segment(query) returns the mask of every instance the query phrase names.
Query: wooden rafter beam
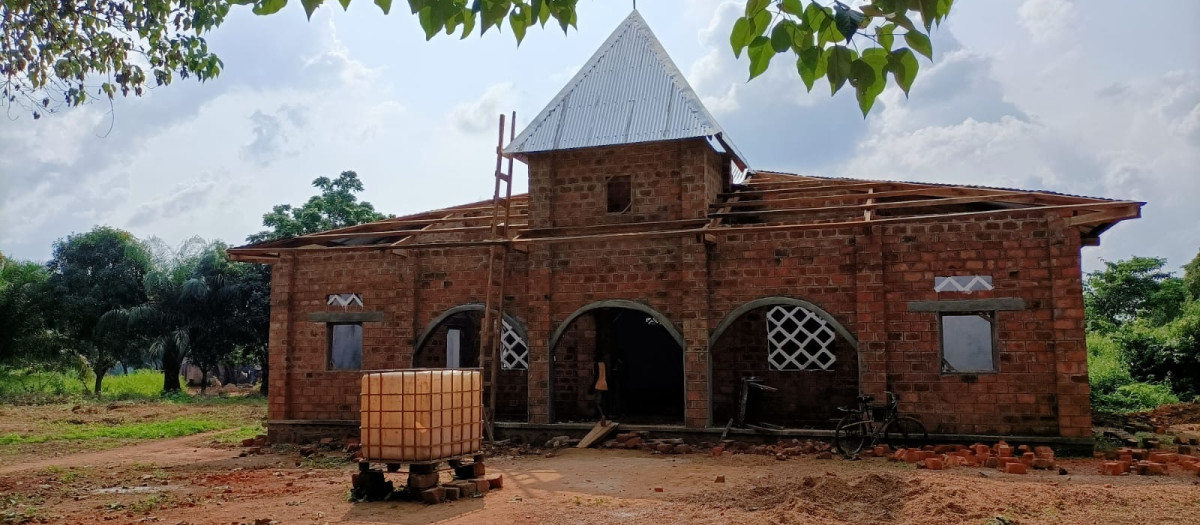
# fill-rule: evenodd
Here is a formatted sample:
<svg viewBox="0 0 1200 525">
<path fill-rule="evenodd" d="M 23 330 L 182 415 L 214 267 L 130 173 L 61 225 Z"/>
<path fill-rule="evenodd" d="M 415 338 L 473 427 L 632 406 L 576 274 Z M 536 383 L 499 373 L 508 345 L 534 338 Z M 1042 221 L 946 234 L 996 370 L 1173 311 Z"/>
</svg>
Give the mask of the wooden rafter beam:
<svg viewBox="0 0 1200 525">
<path fill-rule="evenodd" d="M 818 206 L 825 206 L 832 202 L 843 202 L 852 203 L 873 199 L 877 200 L 900 197 L 949 197 L 970 196 L 984 194 L 1000 194 L 1004 193 L 1023 194 L 1028 192 L 1012 191 L 1011 192 L 957 187 L 941 187 L 887 191 L 877 191 L 869 186 L 864 192 L 849 193 L 833 195 L 810 197 L 792 197 L 751 201 L 746 201 L 733 205 L 734 207 L 749 206 L 763 206 L 784 204 L 795 207 Z M 726 207 L 727 203 L 714 203 L 709 206 L 715 208 Z"/>
<path fill-rule="evenodd" d="M 246 255 L 238 253 L 230 253 L 230 259 L 235 261 L 251 263 L 272 264 L 280 260 L 279 254 L 271 255 Z"/>
<path fill-rule="evenodd" d="M 856 188 L 863 188 L 863 192 L 867 187 L 885 187 L 892 186 L 896 183 L 882 183 L 862 182 L 864 183 L 842 184 L 824 184 L 812 186 L 794 187 L 790 187 L 774 189 L 744 189 L 732 192 L 721 193 L 720 197 L 731 197 L 735 195 L 748 196 L 777 195 L 777 194 L 798 193 L 821 190 L 834 190 Z"/>
<path fill-rule="evenodd" d="M 1099 206 L 1094 203 L 1079 204 L 1051 205 L 1033 208 L 1015 208 L 952 213 L 895 217 L 874 217 L 870 224 L 902 223 L 907 222 L 920 222 L 986 216 L 1001 216 L 1013 213 L 1069 211 L 1094 208 Z M 858 220 L 849 221 L 808 223 L 745 225 L 716 228 L 705 231 L 721 234 L 731 234 L 755 232 L 785 231 L 841 227 L 849 227 L 866 225 L 866 221 Z M 1128 205 L 1128 201 L 1113 201 L 1109 206 Z"/>
<path fill-rule="evenodd" d="M 751 211 L 734 211 L 722 213 L 714 213 L 709 215 L 725 217 L 775 215 L 795 215 L 837 212 L 853 212 L 871 210 L 897 209 L 936 206 L 957 205 L 993 201 L 1003 197 L 1006 202 L 1028 202 L 1033 200 L 1033 196 L 1008 193 L 998 193 L 963 197 L 957 197 L 922 199 L 903 201 L 879 202 L 869 202 L 865 204 L 800 208 L 774 209 Z M 761 201 L 765 203 L 770 201 Z"/>
<path fill-rule="evenodd" d="M 433 228 L 438 223 L 432 223 L 423 228 L 417 229 L 380 231 L 376 232 L 357 232 L 312 234 L 296 239 L 313 240 L 323 240 L 349 238 L 378 237 L 407 236 L 446 233 L 458 233 L 490 230 L 490 226 L 473 226 L 442 228 Z M 526 223 L 512 225 L 513 228 L 526 227 Z"/>
<path fill-rule="evenodd" d="M 527 229 L 521 234 L 524 239 L 544 238 L 611 233 L 622 233 L 631 230 L 647 230 L 681 228 L 705 225 L 710 219 L 686 219 L 678 220 L 643 222 L 566 227 Z"/>
<path fill-rule="evenodd" d="M 1082 213 L 1067 218 L 1065 222 L 1067 226 L 1090 226 L 1123 220 L 1136 218 L 1140 218 L 1141 205 L 1138 203 L 1128 203 L 1128 205 L 1092 211 L 1093 210 L 1086 210 Z"/>
</svg>

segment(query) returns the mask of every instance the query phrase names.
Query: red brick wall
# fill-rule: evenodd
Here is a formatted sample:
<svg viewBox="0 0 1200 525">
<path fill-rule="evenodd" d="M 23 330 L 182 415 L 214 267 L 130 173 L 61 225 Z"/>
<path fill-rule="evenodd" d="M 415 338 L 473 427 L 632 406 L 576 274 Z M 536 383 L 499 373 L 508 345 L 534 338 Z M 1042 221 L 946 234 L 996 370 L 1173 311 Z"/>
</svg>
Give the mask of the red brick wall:
<svg viewBox="0 0 1200 525">
<path fill-rule="evenodd" d="M 1083 436 L 1090 435 L 1078 233 L 1063 228 L 1061 218 L 1030 212 L 1001 219 L 979 219 L 881 227 L 876 230 L 882 247 L 882 316 L 885 320 L 887 387 L 899 394 L 903 409 L 921 414 L 931 432 Z M 1025 310 L 997 312 L 1000 370 L 993 374 L 942 374 L 940 370 L 937 313 L 907 311 L 907 301 L 986 298 L 1013 297 L 1024 299 Z M 933 277 L 952 275 L 992 275 L 995 291 L 971 293 L 938 293 L 933 290 Z"/>
<path fill-rule="evenodd" d="M 387 253 L 366 251 L 324 255 L 284 256 L 275 264 L 272 275 L 272 308 L 270 334 L 271 384 L 269 404 L 269 419 L 358 419 L 360 375 L 357 371 L 327 370 L 327 324 L 308 321 L 308 313 L 345 310 L 326 305 L 327 295 L 337 293 L 361 293 L 364 307 L 347 309 L 384 312 L 384 322 L 363 322 L 362 365 L 364 369 L 405 368 L 411 360 L 411 349 L 405 351 L 402 343 L 412 338 L 411 326 L 395 314 L 411 302 L 411 286 L 404 286 L 406 273 L 399 257 Z"/>
<path fill-rule="evenodd" d="M 362 293 L 364 307 L 348 309 L 384 313 L 384 322 L 363 322 L 363 370 L 411 368 L 413 364 L 413 344 L 432 320 L 454 306 L 483 302 L 486 282 L 487 251 L 483 249 L 413 250 L 403 257 L 382 250 L 323 254 L 284 255 L 274 266 L 272 286 L 272 318 L 270 332 L 272 380 L 268 419 L 276 420 L 358 420 L 360 372 L 326 370 L 327 325 L 307 320 L 310 313 L 348 310 L 325 305 L 328 293 Z M 524 371 L 505 371 L 501 374 L 498 418 L 525 420 L 527 382 Z M 522 304 L 515 298 L 525 296 L 526 255 L 515 252 L 508 254 L 505 312 L 514 317 L 523 317 Z"/>
<path fill-rule="evenodd" d="M 780 409 L 790 424 L 809 424 L 820 419 L 825 408 L 806 403 L 817 390 L 829 393 L 829 405 L 849 403 L 853 387 L 882 399 L 884 389 L 900 394 L 902 410 L 920 415 L 933 432 L 1086 436 L 1090 430 L 1078 233 L 1053 212 L 1017 210 L 1001 217 L 947 218 L 908 223 L 719 235 L 714 246 L 686 236 L 530 244 L 528 253 L 509 253 L 504 311 L 527 322 L 531 370 L 502 377 L 500 389 L 506 417 L 534 422 L 591 417 L 595 328 L 584 314 L 554 349 L 553 384 L 549 337 L 573 312 L 599 301 L 620 299 L 638 302 L 661 314 L 685 340 L 686 424 L 693 427 L 725 423 L 739 376 L 749 373 L 769 375 L 768 383 L 784 385 L 797 401 Z M 271 343 L 272 375 L 270 419 L 356 419 L 358 373 L 325 371 L 325 325 L 307 321 L 308 313 L 326 311 L 326 293 L 362 292 L 366 310 L 385 312 L 384 322 L 364 324 L 364 368 L 404 368 L 412 364 L 412 345 L 433 319 L 451 307 L 485 301 L 487 248 L 411 250 L 404 258 L 387 252 L 284 255 L 273 272 Z M 723 161 L 701 140 L 539 154 L 530 159 L 530 216 L 533 227 L 582 226 L 610 222 L 700 217 L 723 182 Z M 713 349 L 711 370 L 708 336 L 734 309 L 756 299 L 778 296 L 806 300 L 827 312 L 858 340 L 857 355 L 839 346 L 839 363 L 849 367 L 832 373 L 764 372 L 766 348 L 758 318 L 739 319 Z M 998 312 L 1000 361 L 998 374 L 941 374 L 936 313 L 907 311 L 909 301 L 1021 297 L 1025 310 Z M 635 211 L 625 218 L 604 214 L 603 176 L 627 173 L 634 176 Z M 996 291 L 966 295 L 933 292 L 934 276 L 991 275 Z"/>
<path fill-rule="evenodd" d="M 778 392 L 752 393 L 745 420 L 750 423 L 763 422 L 795 428 L 829 428 L 831 423 L 842 415 L 835 408 L 839 406 L 853 406 L 858 392 L 858 364 L 857 353 L 852 344 L 839 335 L 831 349 L 837 359 L 828 370 L 772 370 L 768 363 L 768 345 L 766 315 L 770 307 L 761 307 L 748 312 L 728 327 L 710 350 L 712 355 L 712 386 L 713 422 L 722 424 L 735 417 L 738 407 L 742 378 L 752 376 L 763 377 L 763 384 L 778 389 Z"/>
<path fill-rule="evenodd" d="M 709 204 L 724 187 L 725 173 L 723 159 L 702 138 L 678 141 L 660 142 L 572 150 L 535 154 L 529 159 L 530 193 L 530 223 L 533 228 L 561 227 L 699 218 L 706 216 Z M 632 207 L 627 214 L 608 214 L 605 187 L 607 179 L 614 175 L 630 175 L 632 185 Z"/>
</svg>

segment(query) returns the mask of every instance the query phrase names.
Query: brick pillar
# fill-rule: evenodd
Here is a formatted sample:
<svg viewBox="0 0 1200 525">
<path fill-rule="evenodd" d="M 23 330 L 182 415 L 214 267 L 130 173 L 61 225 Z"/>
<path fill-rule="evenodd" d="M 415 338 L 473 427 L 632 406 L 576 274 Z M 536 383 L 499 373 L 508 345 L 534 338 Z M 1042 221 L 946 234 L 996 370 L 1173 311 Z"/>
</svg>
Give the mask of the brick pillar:
<svg viewBox="0 0 1200 525">
<path fill-rule="evenodd" d="M 679 308 L 683 335 L 686 346 L 684 350 L 685 394 L 685 426 L 689 428 L 702 428 L 710 426 L 710 357 L 708 344 L 709 330 L 709 282 L 707 249 L 704 243 L 692 236 L 684 236 L 681 241 L 680 287 Z"/>
<path fill-rule="evenodd" d="M 1087 356 L 1080 253 L 1081 245 L 1079 230 L 1065 226 L 1063 217 L 1051 214 L 1048 218 L 1049 234 L 1049 252 L 1052 284 L 1053 328 L 1054 338 L 1051 343 L 1055 354 L 1057 411 L 1060 436 L 1067 437 L 1085 437 L 1091 435 L 1091 417 L 1090 394 L 1087 371 Z"/>
<path fill-rule="evenodd" d="M 269 389 L 268 420 L 291 419 L 293 397 L 290 386 L 291 364 L 290 353 L 292 339 L 291 296 L 295 280 L 296 257 L 293 253 L 280 257 L 279 261 L 272 265 L 272 273 L 270 297 L 269 352 Z"/>
<path fill-rule="evenodd" d="M 884 392 L 887 388 L 887 332 L 882 239 L 883 235 L 882 226 L 870 226 L 863 234 L 855 236 L 856 290 L 856 316 L 853 332 L 858 340 L 859 390 L 861 394 L 874 396 L 879 401 L 884 401 Z"/>
<path fill-rule="evenodd" d="M 397 259 L 395 275 L 397 292 L 397 297 L 393 322 L 399 344 L 397 354 L 392 358 L 391 366 L 395 368 L 409 368 L 413 366 L 416 340 L 420 335 L 421 328 L 417 326 L 417 292 L 419 284 L 417 281 L 420 259 L 418 250 L 406 250 L 403 257 L 396 255 L 389 255 Z"/>
<path fill-rule="evenodd" d="M 527 405 L 528 420 L 532 423 L 543 424 L 551 421 L 551 364 L 548 347 L 551 328 L 550 323 L 551 270 L 550 266 L 551 244 L 531 244 L 528 260 L 528 272 L 526 305 L 528 309 L 529 363 Z"/>
</svg>

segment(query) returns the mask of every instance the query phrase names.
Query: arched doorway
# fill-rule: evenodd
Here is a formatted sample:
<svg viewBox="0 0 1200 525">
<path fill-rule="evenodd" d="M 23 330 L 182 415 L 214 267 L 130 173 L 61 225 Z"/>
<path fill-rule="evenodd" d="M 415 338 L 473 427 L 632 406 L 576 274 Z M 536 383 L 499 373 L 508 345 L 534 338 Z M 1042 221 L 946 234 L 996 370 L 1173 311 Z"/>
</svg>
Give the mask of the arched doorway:
<svg viewBox="0 0 1200 525">
<path fill-rule="evenodd" d="M 574 312 L 554 331 L 550 340 L 552 417 L 558 422 L 598 420 L 602 406 L 605 415 L 623 423 L 682 424 L 685 410 L 684 341 L 678 329 L 662 314 L 643 304 L 631 301 L 615 300 L 593 303 Z M 608 390 L 602 393 L 595 389 L 600 363 L 605 365 Z"/>
<path fill-rule="evenodd" d="M 480 367 L 479 347 L 481 342 L 480 330 L 484 306 L 479 304 L 468 304 L 455 307 L 444 312 L 428 324 L 418 339 L 414 352 L 412 367 L 417 368 L 469 368 Z M 513 317 L 504 313 L 501 342 L 501 367 L 497 381 L 497 397 L 496 420 L 527 422 L 528 392 L 528 372 L 529 354 L 525 324 Z"/>
<path fill-rule="evenodd" d="M 779 390 L 771 392 L 752 389 L 746 415 L 746 422 L 761 422 L 793 428 L 832 428 L 840 414 L 835 407 L 853 405 L 858 394 L 859 374 L 857 341 L 832 315 L 812 303 L 788 297 L 768 297 L 746 303 L 730 312 L 714 330 L 709 340 L 712 423 L 721 427 L 738 414 L 743 378 L 758 377 L 763 384 Z"/>
</svg>

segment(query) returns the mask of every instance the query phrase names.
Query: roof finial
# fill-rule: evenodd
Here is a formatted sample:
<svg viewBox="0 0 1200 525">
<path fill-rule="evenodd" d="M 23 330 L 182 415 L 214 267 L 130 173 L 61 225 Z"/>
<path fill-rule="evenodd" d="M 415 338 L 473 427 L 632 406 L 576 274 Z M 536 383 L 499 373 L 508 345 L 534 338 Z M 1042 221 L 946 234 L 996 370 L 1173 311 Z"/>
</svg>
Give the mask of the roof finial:
<svg viewBox="0 0 1200 525">
<path fill-rule="evenodd" d="M 633 10 L 635 10 L 635 12 L 637 8 L 636 5 L 636 0 L 634 0 L 632 1 L 633 5 Z"/>
</svg>

